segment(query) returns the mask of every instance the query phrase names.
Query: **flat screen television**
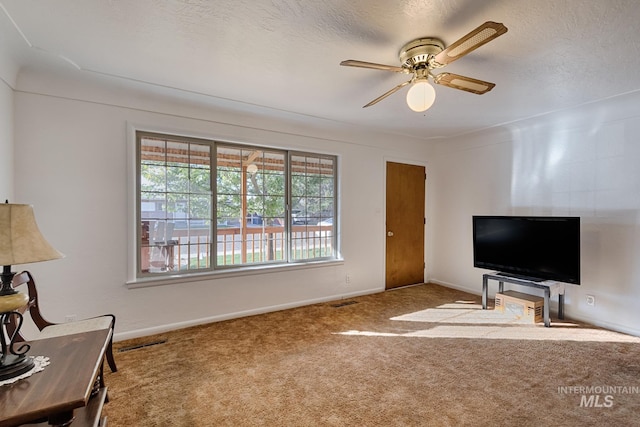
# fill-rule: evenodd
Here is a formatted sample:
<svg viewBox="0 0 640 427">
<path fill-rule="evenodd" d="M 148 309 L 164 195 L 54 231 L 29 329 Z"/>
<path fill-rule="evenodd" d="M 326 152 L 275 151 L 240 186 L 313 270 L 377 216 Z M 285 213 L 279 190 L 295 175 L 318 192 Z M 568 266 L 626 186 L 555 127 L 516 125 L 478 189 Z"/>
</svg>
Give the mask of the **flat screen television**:
<svg viewBox="0 0 640 427">
<path fill-rule="evenodd" d="M 535 281 L 551 280 L 580 285 L 580 217 L 505 216 L 473 216 L 473 245 L 474 267 L 495 270 L 503 274 Z"/>
</svg>

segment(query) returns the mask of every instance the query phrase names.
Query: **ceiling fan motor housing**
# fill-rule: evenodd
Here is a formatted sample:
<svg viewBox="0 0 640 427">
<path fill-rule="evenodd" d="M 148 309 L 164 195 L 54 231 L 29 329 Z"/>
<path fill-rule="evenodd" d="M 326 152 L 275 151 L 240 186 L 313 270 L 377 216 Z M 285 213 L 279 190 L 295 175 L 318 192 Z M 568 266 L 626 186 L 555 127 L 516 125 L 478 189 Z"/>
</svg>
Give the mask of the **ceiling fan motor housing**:
<svg viewBox="0 0 640 427">
<path fill-rule="evenodd" d="M 444 43 L 440 40 L 436 38 L 421 38 L 412 41 L 404 45 L 400 51 L 399 56 L 400 61 L 403 67 L 413 70 L 423 68 L 433 69 L 442 67 L 442 65 L 434 61 L 435 56 L 444 50 Z"/>
</svg>

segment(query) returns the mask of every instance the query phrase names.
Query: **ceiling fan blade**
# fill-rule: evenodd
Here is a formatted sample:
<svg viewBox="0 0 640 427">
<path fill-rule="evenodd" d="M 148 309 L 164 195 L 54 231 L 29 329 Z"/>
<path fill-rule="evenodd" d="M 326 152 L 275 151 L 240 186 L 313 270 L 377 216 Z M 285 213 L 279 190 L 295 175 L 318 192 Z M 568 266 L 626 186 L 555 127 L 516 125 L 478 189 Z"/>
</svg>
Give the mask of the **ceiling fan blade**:
<svg viewBox="0 0 640 427">
<path fill-rule="evenodd" d="M 369 62 L 354 60 L 344 60 L 339 64 L 343 66 L 348 66 L 365 68 L 404 73 L 409 73 L 410 70 L 401 67 L 382 64 L 373 63 Z"/>
<path fill-rule="evenodd" d="M 448 64 L 458 59 L 494 39 L 507 32 L 508 29 L 501 23 L 488 21 L 466 35 L 449 46 L 444 50 L 435 56 L 434 61 L 443 66 Z"/>
<path fill-rule="evenodd" d="M 373 105 L 396 92 L 405 86 L 411 83 L 411 79 L 398 85 L 382 95 L 363 106 L 363 108 L 365 108 Z"/>
<path fill-rule="evenodd" d="M 434 77 L 434 83 L 465 91 L 481 95 L 490 91 L 496 84 L 472 78 L 450 73 L 440 73 Z"/>
</svg>

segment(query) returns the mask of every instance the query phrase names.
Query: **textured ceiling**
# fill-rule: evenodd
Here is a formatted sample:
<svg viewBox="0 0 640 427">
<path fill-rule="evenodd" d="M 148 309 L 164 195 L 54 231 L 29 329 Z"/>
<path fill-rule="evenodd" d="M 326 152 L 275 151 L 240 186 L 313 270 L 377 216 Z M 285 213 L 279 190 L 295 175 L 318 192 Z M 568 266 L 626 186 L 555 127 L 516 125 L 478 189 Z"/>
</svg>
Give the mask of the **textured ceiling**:
<svg viewBox="0 0 640 427">
<path fill-rule="evenodd" d="M 511 122 L 634 91 L 640 90 L 640 44 L 637 39 L 640 19 L 640 1 L 634 0 L 322 0 L 55 0 L 0 0 L 0 47 L 21 67 L 59 68 L 126 81 L 151 91 L 162 89 L 181 99 L 202 98 L 212 105 L 233 104 L 269 115 L 359 126 L 382 132 L 428 138 L 446 137 Z M 404 74 L 339 66 L 341 60 L 354 59 L 399 66 L 398 50 L 410 40 L 421 37 L 438 37 L 448 45 L 488 20 L 504 23 L 510 31 L 438 72 L 446 71 L 497 83 L 493 91 L 481 96 L 436 85 L 437 98 L 433 107 L 424 113 L 413 113 L 405 104 L 406 88 L 367 109 L 363 105 L 410 77 Z"/>
</svg>

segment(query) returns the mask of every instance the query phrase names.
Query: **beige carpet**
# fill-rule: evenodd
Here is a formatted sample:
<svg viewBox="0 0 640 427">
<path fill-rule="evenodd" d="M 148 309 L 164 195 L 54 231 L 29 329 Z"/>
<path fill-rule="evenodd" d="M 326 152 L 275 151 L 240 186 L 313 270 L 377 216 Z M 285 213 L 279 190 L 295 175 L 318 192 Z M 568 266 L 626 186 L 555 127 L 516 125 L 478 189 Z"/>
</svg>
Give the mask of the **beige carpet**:
<svg viewBox="0 0 640 427">
<path fill-rule="evenodd" d="M 552 328 L 528 324 L 503 314 L 481 310 L 479 297 L 432 284 L 427 284 L 331 303 L 327 303 L 211 324 L 115 344 L 119 373 L 105 375 L 111 401 L 104 408 L 110 426 L 514 426 L 639 426 L 640 410 L 640 339 L 571 322 L 552 321 Z M 134 349 L 129 348 L 166 340 L 162 343 Z"/>
</svg>

